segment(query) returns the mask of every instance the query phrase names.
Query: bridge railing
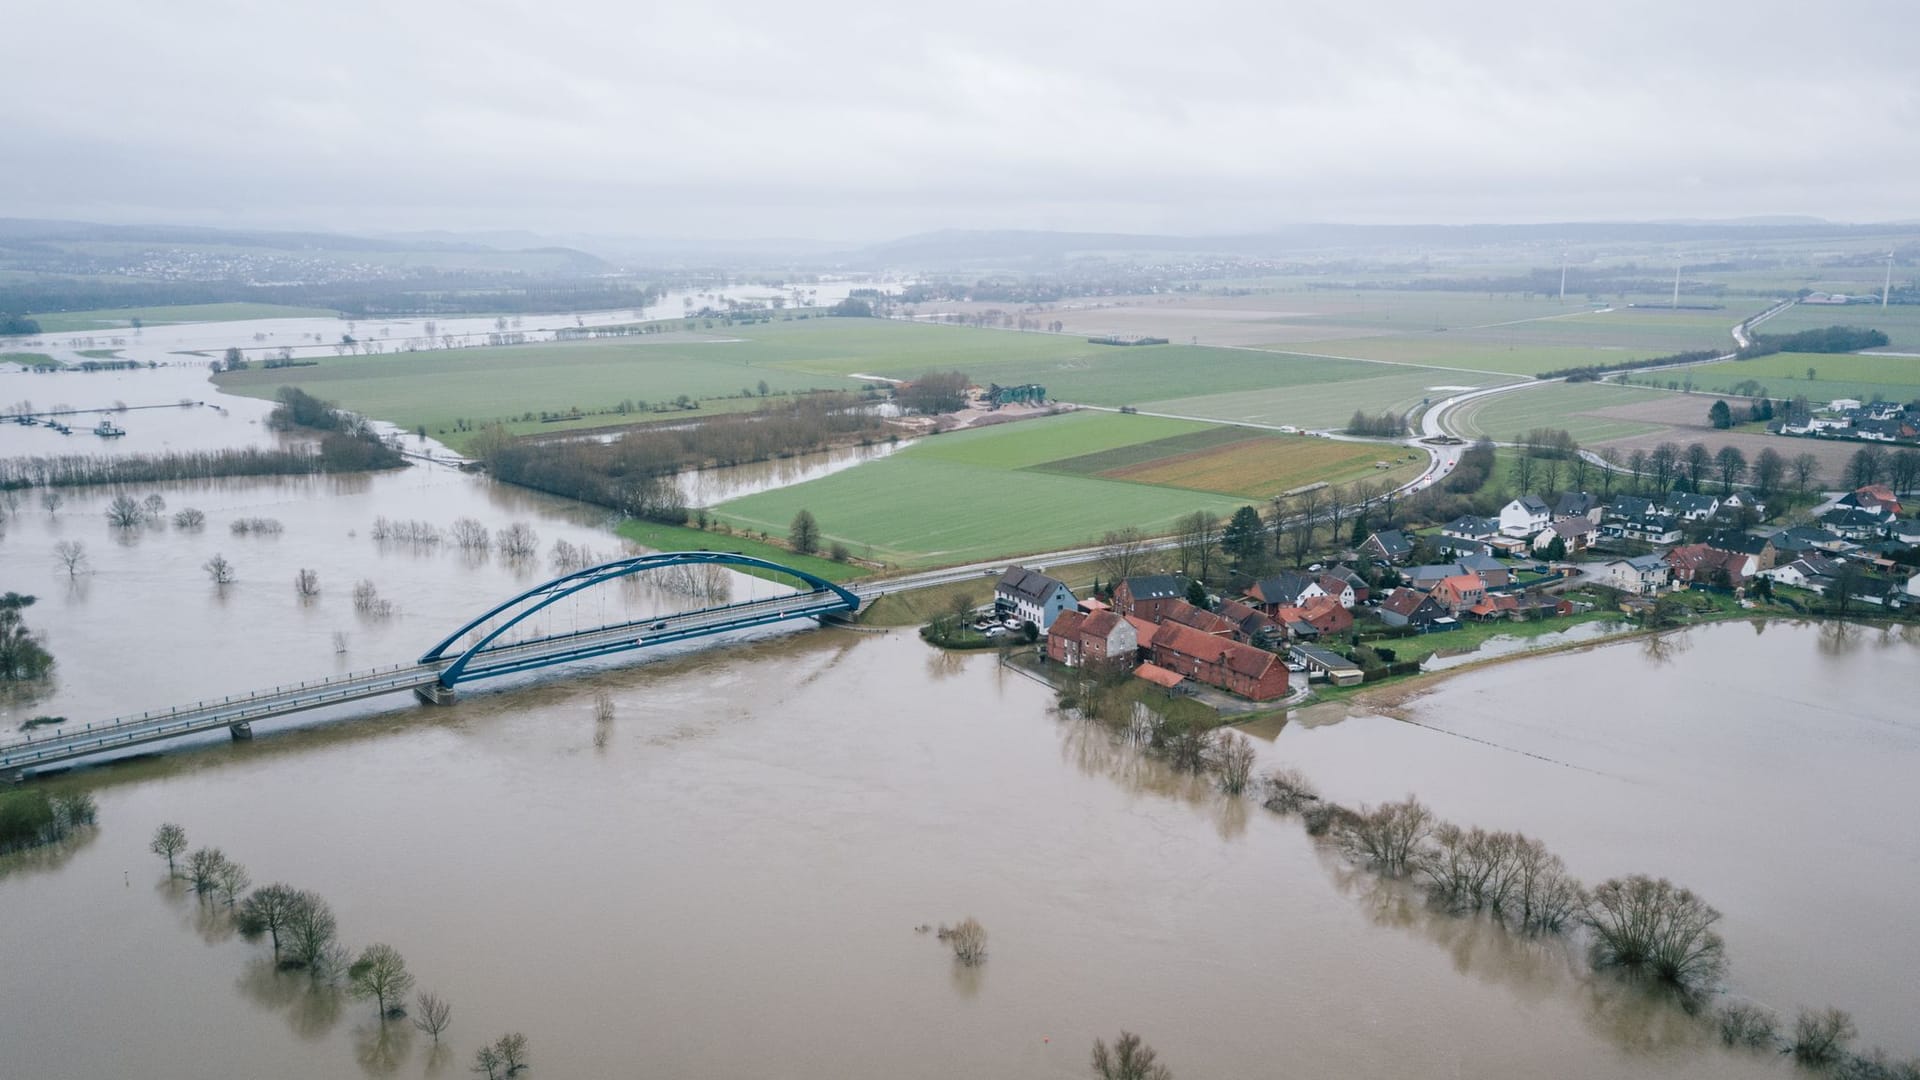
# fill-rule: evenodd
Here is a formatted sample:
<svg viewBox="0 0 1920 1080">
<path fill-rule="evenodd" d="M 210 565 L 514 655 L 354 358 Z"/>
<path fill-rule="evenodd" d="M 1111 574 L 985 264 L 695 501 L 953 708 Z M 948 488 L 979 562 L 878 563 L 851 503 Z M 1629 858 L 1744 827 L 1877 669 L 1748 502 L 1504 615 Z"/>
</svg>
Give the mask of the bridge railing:
<svg viewBox="0 0 1920 1080">
<path fill-rule="evenodd" d="M 244 694 L 196 702 L 163 710 L 122 717 L 97 725 L 90 723 L 78 730 L 57 731 L 0 744 L 0 757 L 11 757 L 13 752 L 37 746 L 65 745 L 88 733 L 114 735 L 138 728 L 144 734 L 159 722 L 162 729 L 191 724 L 219 726 L 270 713 L 293 702 L 351 696 L 376 688 L 393 688 L 405 684 L 432 670 L 430 665 L 398 664 L 344 675 Z M 381 679 L 402 672 L 411 673 L 397 678 Z M 184 717 L 175 726 L 163 722 Z"/>
<path fill-rule="evenodd" d="M 474 654 L 476 659 L 506 651 L 593 635 L 645 629 L 660 621 L 672 622 L 702 616 L 726 613 L 749 607 L 803 606 L 800 602 L 813 600 L 824 595 L 832 595 L 829 590 L 817 589 L 772 597 L 766 597 L 665 615 L 648 616 L 622 623 L 559 634 L 551 634 L 500 644 L 490 645 Z"/>
</svg>

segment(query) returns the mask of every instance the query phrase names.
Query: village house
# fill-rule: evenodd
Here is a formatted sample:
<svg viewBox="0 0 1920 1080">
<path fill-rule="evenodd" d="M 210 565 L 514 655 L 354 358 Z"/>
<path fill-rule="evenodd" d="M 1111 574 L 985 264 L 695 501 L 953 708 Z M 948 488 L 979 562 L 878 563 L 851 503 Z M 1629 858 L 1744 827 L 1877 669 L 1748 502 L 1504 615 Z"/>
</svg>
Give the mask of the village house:
<svg viewBox="0 0 1920 1080">
<path fill-rule="evenodd" d="M 1551 508 L 1537 496 L 1524 495 L 1511 501 L 1502 508 L 1499 515 L 1499 531 L 1506 536 L 1516 538 L 1529 538 L 1548 526 L 1552 518 Z"/>
<path fill-rule="evenodd" d="M 1654 514 L 1626 519 L 1610 520 L 1601 526 L 1602 534 L 1612 538 L 1657 545 L 1674 543 L 1680 540 L 1683 534 L 1677 519 L 1670 515 Z"/>
<path fill-rule="evenodd" d="M 1535 554 L 1545 553 L 1556 537 L 1560 539 L 1566 553 L 1570 555 L 1587 550 L 1598 533 L 1598 526 L 1583 515 L 1556 520 L 1534 538 L 1532 547 Z"/>
<path fill-rule="evenodd" d="M 1499 537 L 1501 533 L 1500 519 L 1463 515 L 1443 525 L 1441 531 L 1442 537 L 1474 544 L 1484 544 Z"/>
<path fill-rule="evenodd" d="M 1813 551 L 1832 553 L 1840 553 L 1852 547 L 1850 542 L 1830 531 L 1810 526 L 1798 526 L 1777 532 L 1773 535 L 1772 540 L 1780 556 L 1798 555 Z"/>
<path fill-rule="evenodd" d="M 1175 622 L 1214 636 L 1233 637 L 1237 627 L 1232 621 L 1213 612 L 1197 607 L 1186 601 L 1180 600 L 1167 605 L 1162 615 L 1161 623 Z"/>
<path fill-rule="evenodd" d="M 1350 581 L 1335 573 L 1326 573 L 1317 578 L 1317 584 L 1326 595 L 1337 602 L 1344 608 L 1351 610 L 1356 604 L 1356 592 Z"/>
<path fill-rule="evenodd" d="M 1664 512 L 1660 504 L 1653 500 L 1638 496 L 1622 495 L 1615 497 L 1603 510 L 1602 521 L 1622 521 Z"/>
<path fill-rule="evenodd" d="M 1598 497 L 1588 492 L 1569 492 L 1561 495 L 1554 505 L 1553 517 L 1556 521 L 1576 517 L 1582 517 L 1597 525 L 1601 518 L 1603 507 Z"/>
<path fill-rule="evenodd" d="M 1672 569 L 1662 554 L 1658 553 L 1610 561 L 1602 567 L 1602 583 L 1630 594 L 1644 596 L 1655 595 L 1671 582 Z"/>
<path fill-rule="evenodd" d="M 1338 595 L 1335 589 L 1328 583 L 1329 579 L 1344 583 L 1352 589 L 1354 603 L 1345 605 L 1350 608 L 1367 602 L 1371 594 L 1371 587 L 1366 578 L 1347 565 L 1336 565 L 1322 575 L 1321 584 L 1331 595 Z"/>
<path fill-rule="evenodd" d="M 1057 617 L 1063 613 L 1077 610 L 1077 601 L 1070 589 L 1063 583 L 1042 573 L 1016 566 L 1007 568 L 995 585 L 995 602 L 997 606 L 1013 611 L 1021 620 L 1032 623 L 1043 632 L 1047 631 Z"/>
<path fill-rule="evenodd" d="M 1767 504 L 1762 497 L 1752 491 L 1735 491 L 1722 498 L 1721 507 L 1722 513 L 1736 515 L 1742 511 L 1749 511 L 1752 516 L 1751 520 L 1765 520 L 1767 512 Z"/>
<path fill-rule="evenodd" d="M 1338 686 L 1356 685 L 1364 681 L 1364 671 L 1358 664 L 1337 653 L 1312 645 L 1298 644 L 1290 647 L 1289 655 L 1310 673 L 1319 675 Z"/>
<path fill-rule="evenodd" d="M 1821 515 L 1818 519 L 1822 527 L 1847 540 L 1858 542 L 1869 540 L 1880 535 L 1890 518 L 1883 513 L 1854 507 L 1832 509 Z"/>
<path fill-rule="evenodd" d="M 1776 584 L 1809 589 L 1819 592 L 1824 592 L 1826 582 L 1838 574 L 1841 565 L 1835 560 L 1821 554 L 1808 554 L 1767 570 L 1758 575 L 1769 579 Z"/>
<path fill-rule="evenodd" d="M 1436 621 L 1447 618 L 1448 614 L 1445 608 L 1428 593 L 1409 588 L 1400 588 L 1392 591 L 1383 598 L 1378 609 L 1379 618 L 1384 625 L 1391 627 L 1410 627 L 1423 631 L 1430 629 Z"/>
<path fill-rule="evenodd" d="M 1368 536 L 1361 546 L 1360 551 L 1378 561 L 1391 565 L 1402 563 L 1411 557 L 1414 545 L 1400 530 L 1385 530 Z"/>
<path fill-rule="evenodd" d="M 1488 589 L 1504 588 L 1511 584 L 1512 574 L 1509 565 L 1491 556 L 1482 554 L 1462 556 L 1458 562 L 1460 573 L 1478 574 Z"/>
<path fill-rule="evenodd" d="M 1720 508 L 1719 498 L 1711 495 L 1681 492 L 1673 492 L 1667 496 L 1665 504 L 1667 511 L 1687 522 L 1697 522 L 1709 520 L 1717 514 Z"/>
<path fill-rule="evenodd" d="M 1673 571 L 1674 580 L 1681 585 L 1695 584 L 1740 587 L 1746 584 L 1756 571 L 1757 561 L 1753 556 L 1716 550 L 1704 544 L 1689 544 L 1669 549 L 1664 556 Z"/>
<path fill-rule="evenodd" d="M 1848 507 L 1897 516 L 1904 511 L 1894 492 L 1887 486 L 1876 484 L 1859 487 L 1837 499 L 1833 505 L 1837 507 Z"/>
<path fill-rule="evenodd" d="M 1705 544 L 1717 550 L 1753 556 L 1756 561 L 1756 573 L 1770 569 L 1777 563 L 1778 551 L 1770 537 L 1763 537 L 1737 530 L 1717 530 L 1706 537 Z"/>
<path fill-rule="evenodd" d="M 1283 571 L 1276 575 L 1256 583 L 1247 593 L 1247 598 L 1254 604 L 1270 614 L 1275 614 L 1280 607 L 1300 606 L 1313 597 L 1328 595 L 1315 578 L 1304 573 L 1293 571 Z"/>
<path fill-rule="evenodd" d="M 1050 659 L 1070 667 L 1107 668 L 1125 669 L 1133 666 L 1138 646 L 1135 628 L 1123 617 L 1112 611 L 1083 614 L 1076 610 L 1060 613 L 1047 635 L 1047 654 Z"/>
<path fill-rule="evenodd" d="M 1234 623 L 1236 628 L 1235 635 L 1241 641 L 1258 646 L 1267 644 L 1280 635 L 1280 627 L 1270 616 L 1249 605 L 1230 599 L 1222 599 L 1216 606 L 1216 613 Z"/>
<path fill-rule="evenodd" d="M 1278 655 L 1231 640 L 1212 636 L 1177 623 L 1163 623 L 1151 641 L 1152 662 L 1159 667 L 1255 701 L 1268 701 L 1284 696 L 1288 689 L 1288 670 Z"/>
<path fill-rule="evenodd" d="M 1481 601 L 1486 596 L 1486 587 L 1479 575 L 1459 574 L 1444 579 L 1435 586 L 1432 593 L 1435 600 L 1456 616 Z"/>
<path fill-rule="evenodd" d="M 1461 613 L 1462 616 L 1479 621 L 1489 621 L 1495 619 L 1512 617 L 1518 613 L 1521 607 L 1520 599 L 1510 594 L 1489 594 Z"/>
<path fill-rule="evenodd" d="M 1113 588 L 1113 607 L 1124 615 L 1136 616 L 1157 624 L 1173 601 L 1185 602 L 1187 587 L 1181 579 L 1173 575 L 1161 574 L 1126 578 Z"/>
<path fill-rule="evenodd" d="M 1290 637 L 1316 637 L 1346 632 L 1353 626 L 1352 613 L 1330 597 L 1320 596 L 1309 599 L 1303 606 L 1284 606 L 1278 609 L 1275 615 L 1276 620 L 1287 629 Z M 1311 633 L 1303 632 L 1302 627 L 1311 628 Z"/>
<path fill-rule="evenodd" d="M 1424 591 L 1430 591 L 1443 580 L 1466 572 L 1459 562 L 1411 567 L 1401 572 L 1401 576 L 1411 587 Z"/>
</svg>

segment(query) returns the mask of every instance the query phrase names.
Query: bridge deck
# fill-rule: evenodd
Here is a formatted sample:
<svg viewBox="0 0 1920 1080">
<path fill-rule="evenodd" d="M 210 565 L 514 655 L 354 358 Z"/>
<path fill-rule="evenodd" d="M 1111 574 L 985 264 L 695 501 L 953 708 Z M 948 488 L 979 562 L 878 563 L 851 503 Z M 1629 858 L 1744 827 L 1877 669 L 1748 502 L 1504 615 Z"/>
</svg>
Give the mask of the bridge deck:
<svg viewBox="0 0 1920 1080">
<path fill-rule="evenodd" d="M 440 682 L 452 661 L 451 657 L 431 662 L 396 665 L 174 707 L 0 743 L 0 775 L 33 768 L 392 693 L 424 689 Z M 489 646 L 473 654 L 457 680 L 463 682 L 521 672 L 846 609 L 845 601 L 832 592 L 816 590 Z"/>
</svg>

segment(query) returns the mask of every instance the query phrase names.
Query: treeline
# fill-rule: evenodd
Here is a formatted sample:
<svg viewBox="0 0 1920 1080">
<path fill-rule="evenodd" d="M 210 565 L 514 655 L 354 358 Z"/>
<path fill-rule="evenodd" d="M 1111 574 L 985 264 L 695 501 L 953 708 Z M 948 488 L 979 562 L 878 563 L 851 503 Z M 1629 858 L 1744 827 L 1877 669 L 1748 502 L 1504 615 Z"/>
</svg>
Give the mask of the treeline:
<svg viewBox="0 0 1920 1080">
<path fill-rule="evenodd" d="M 1376 416 L 1371 416 L 1357 409 L 1350 419 L 1345 429 L 1346 434 L 1365 436 L 1384 437 L 1397 437 L 1405 434 L 1406 424 L 1404 415 L 1386 411 Z"/>
<path fill-rule="evenodd" d="M 1749 346 L 1738 351 L 1738 359 L 1748 359 L 1780 352 L 1811 353 L 1847 353 L 1869 348 L 1886 347 L 1891 341 L 1884 332 L 1870 328 L 1832 325 L 1827 327 L 1782 335 L 1754 334 Z"/>
<path fill-rule="evenodd" d="M 92 796 L 85 792 L 51 795 L 38 787 L 0 794 L 0 855 L 62 842 L 77 830 L 94 826 L 98 809 Z"/>
<path fill-rule="evenodd" d="M 119 485 L 252 476 L 299 476 L 396 468 L 406 463 L 403 455 L 380 441 L 333 431 L 322 438 L 318 450 L 245 448 L 210 451 L 167 452 L 154 455 L 99 456 L 79 455 L 41 456 L 0 459 L 0 489 L 97 485 Z"/>
<path fill-rule="evenodd" d="M 1723 354 L 1715 350 L 1693 350 L 1663 356 L 1605 364 L 1582 365 L 1537 373 L 1536 377 L 1542 379 L 1563 378 L 1570 382 L 1594 381 L 1603 375 L 1609 373 L 1672 365 L 1702 363 L 1716 359 Z"/>
<path fill-rule="evenodd" d="M 611 508 L 629 516 L 678 524 L 686 522 L 687 509 L 672 475 L 684 469 L 739 464 L 823 449 L 846 440 L 874 441 L 887 434 L 886 423 L 854 395 L 820 394 L 764 406 L 755 412 L 726 415 L 673 429 L 633 429 L 614 442 L 511 439 L 498 427 L 483 434 L 476 448 L 483 462 L 503 481 Z"/>
<path fill-rule="evenodd" d="M 1458 494 L 1472 494 L 1481 490 L 1492 475 L 1495 464 L 1495 446 L 1491 440 L 1483 436 L 1474 443 L 1463 453 L 1446 480 L 1443 488 L 1448 492 Z"/>
<path fill-rule="evenodd" d="M 930 371 L 897 389 L 895 399 L 902 408 L 925 416 L 957 411 L 967 405 L 966 390 L 969 384 L 968 375 L 959 371 L 935 372 Z"/>
<path fill-rule="evenodd" d="M 37 320 L 21 315 L 0 313 L 0 336 L 9 335 L 37 335 L 41 333 L 41 327 Z"/>
</svg>

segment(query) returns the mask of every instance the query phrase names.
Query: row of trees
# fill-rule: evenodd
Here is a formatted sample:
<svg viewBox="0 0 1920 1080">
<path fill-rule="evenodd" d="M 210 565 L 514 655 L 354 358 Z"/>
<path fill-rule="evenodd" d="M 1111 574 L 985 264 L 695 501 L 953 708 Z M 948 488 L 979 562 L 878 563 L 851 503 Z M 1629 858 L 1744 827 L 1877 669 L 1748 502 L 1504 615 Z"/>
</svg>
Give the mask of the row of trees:
<svg viewBox="0 0 1920 1080">
<path fill-rule="evenodd" d="M 1406 433 L 1406 423 L 1405 416 L 1388 410 L 1377 415 L 1368 415 L 1362 410 L 1356 409 L 1346 425 L 1345 432 L 1350 435 L 1395 438 L 1402 436 Z"/>
<path fill-rule="evenodd" d="M 24 456 L 0 459 L 0 487 L 11 488 L 146 484 L 159 482 L 254 476 L 298 476 L 392 468 L 405 464 L 403 456 L 383 443 L 336 432 L 323 437 L 318 450 L 302 448 L 268 449 L 253 447 L 207 451 L 170 451 L 158 454 Z"/>
<path fill-rule="evenodd" d="M 962 372 L 954 370 L 945 372 L 929 371 L 912 381 L 897 388 L 894 399 L 904 409 L 922 415 L 933 415 L 954 412 L 964 408 L 967 403 L 966 390 L 969 384 L 968 376 Z"/>
<path fill-rule="evenodd" d="M 1727 965 L 1725 942 L 1716 928 L 1722 914 L 1697 894 L 1666 879 L 1640 875 L 1613 878 L 1590 888 L 1580 883 L 1542 842 L 1519 833 L 1458 826 L 1441 820 L 1415 798 L 1353 810 L 1322 800 L 1301 774 L 1287 769 L 1266 776 L 1261 787 L 1265 807 L 1279 814 L 1299 814 L 1310 834 L 1327 838 L 1352 859 L 1385 877 L 1417 882 L 1438 909 L 1462 915 L 1488 918 L 1514 932 L 1533 935 L 1587 934 L 1589 960 L 1596 969 L 1619 969 L 1674 991 L 1691 1013 L 1720 992 Z M 1878 1050 L 1863 1056 L 1846 1053 L 1855 1028 L 1846 1013 L 1837 1009 L 1802 1009 L 1787 1036 L 1772 1012 L 1749 1002 L 1729 1002 L 1711 1015 L 1726 1044 L 1780 1051 L 1813 1068 L 1845 1064 L 1854 1077 L 1920 1076 L 1920 1061 L 1895 1064 Z"/>
<path fill-rule="evenodd" d="M 42 678 L 51 670 L 54 661 L 39 635 L 28 628 L 22 612 L 36 601 L 36 597 L 9 591 L 0 597 L 0 682 L 18 682 Z"/>
<path fill-rule="evenodd" d="M 148 849 L 166 861 L 169 879 L 183 879 L 204 904 L 222 907 L 237 929 L 250 939 L 266 938 L 271 948 L 272 964 L 277 971 L 304 971 L 316 990 L 343 983 L 353 996 L 373 1000 L 380 1025 L 408 1018 L 407 995 L 417 984 L 400 951 L 386 943 L 369 944 L 356 954 L 339 940 L 338 921 L 328 902 L 317 893 L 277 881 L 253 890 L 250 872 L 215 846 L 190 850 L 186 830 L 176 823 L 163 823 L 154 832 Z M 526 1036 L 511 1032 L 477 1051 L 473 1070 L 495 1080 L 516 1075 L 528 1067 Z M 423 990 L 415 994 L 412 1024 L 438 1043 L 451 1022 L 452 1006 L 439 994 Z"/>
</svg>

